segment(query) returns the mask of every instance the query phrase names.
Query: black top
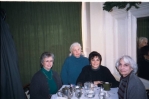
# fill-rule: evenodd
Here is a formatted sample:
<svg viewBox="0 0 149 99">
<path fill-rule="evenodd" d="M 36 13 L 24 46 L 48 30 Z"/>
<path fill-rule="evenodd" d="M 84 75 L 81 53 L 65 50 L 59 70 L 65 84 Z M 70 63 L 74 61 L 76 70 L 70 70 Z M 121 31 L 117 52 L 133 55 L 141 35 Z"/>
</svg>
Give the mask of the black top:
<svg viewBox="0 0 149 99">
<path fill-rule="evenodd" d="M 138 76 L 145 79 L 149 80 L 149 60 L 147 60 L 143 58 L 139 60 L 138 63 Z"/>
<path fill-rule="evenodd" d="M 91 82 L 96 81 L 102 81 L 112 83 L 112 87 L 118 87 L 119 86 L 119 82 L 117 81 L 116 80 L 113 75 L 112 75 L 110 71 L 107 67 L 100 65 L 98 69 L 94 70 L 96 69 L 92 69 L 90 65 L 88 65 L 84 67 L 81 72 L 78 78 L 76 83 L 81 82 L 83 84 L 88 81 L 93 81 Z M 100 85 L 101 84 L 97 85 L 100 86 Z"/>
</svg>

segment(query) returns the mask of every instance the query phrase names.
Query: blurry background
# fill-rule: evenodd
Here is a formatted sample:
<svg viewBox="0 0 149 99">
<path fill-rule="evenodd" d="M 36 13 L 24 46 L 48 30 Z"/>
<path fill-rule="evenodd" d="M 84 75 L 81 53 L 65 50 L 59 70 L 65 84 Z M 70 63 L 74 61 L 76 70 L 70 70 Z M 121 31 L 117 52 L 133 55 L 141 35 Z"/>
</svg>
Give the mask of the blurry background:
<svg viewBox="0 0 149 99">
<path fill-rule="evenodd" d="M 69 48 L 72 43 L 77 41 L 81 44 L 82 44 L 81 25 L 81 2 L 69 2 L 71 3 L 65 2 L 1 2 L 1 8 L 5 9 L 6 15 L 6 21 L 9 26 L 17 51 L 18 59 L 18 66 L 21 78 L 22 84 L 24 85 L 28 83 L 30 83 L 30 81 L 34 73 L 38 71 L 40 68 L 40 64 L 39 60 L 40 56 L 44 51 L 49 51 L 55 54 L 55 60 L 54 64 L 53 69 L 60 73 L 61 67 L 63 63 L 65 58 L 69 55 Z"/>
</svg>

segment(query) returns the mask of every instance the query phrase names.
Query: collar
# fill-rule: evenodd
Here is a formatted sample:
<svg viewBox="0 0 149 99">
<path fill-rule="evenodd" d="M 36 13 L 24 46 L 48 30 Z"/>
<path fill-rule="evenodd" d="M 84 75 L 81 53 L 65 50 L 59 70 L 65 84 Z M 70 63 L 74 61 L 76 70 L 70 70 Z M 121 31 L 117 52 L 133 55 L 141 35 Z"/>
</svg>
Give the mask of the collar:
<svg viewBox="0 0 149 99">
<path fill-rule="evenodd" d="M 51 69 L 48 71 L 42 67 L 41 70 L 42 71 L 47 74 L 51 73 L 49 74 L 51 74 L 52 70 Z"/>
<path fill-rule="evenodd" d="M 78 58 L 76 58 L 73 54 L 69 57 L 71 57 L 75 59 L 79 59 L 83 57 L 83 55 L 79 55 L 81 56 Z"/>
<path fill-rule="evenodd" d="M 91 65 L 90 64 L 91 70 L 96 71 L 98 71 L 100 69 L 100 65 L 97 69 L 93 69 Z"/>
<path fill-rule="evenodd" d="M 128 80 L 130 76 L 133 71 L 132 71 L 125 77 L 121 76 L 121 80 L 127 81 Z"/>
</svg>

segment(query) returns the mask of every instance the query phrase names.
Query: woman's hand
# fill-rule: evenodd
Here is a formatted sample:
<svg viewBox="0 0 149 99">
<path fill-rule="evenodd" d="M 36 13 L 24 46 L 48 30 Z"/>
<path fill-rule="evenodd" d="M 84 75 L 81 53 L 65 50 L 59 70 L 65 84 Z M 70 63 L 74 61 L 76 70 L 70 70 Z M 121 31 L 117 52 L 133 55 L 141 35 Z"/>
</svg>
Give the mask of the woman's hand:
<svg viewBox="0 0 149 99">
<path fill-rule="evenodd" d="M 104 82 L 102 81 L 94 81 L 95 86 L 96 85 L 101 84 Z"/>
<path fill-rule="evenodd" d="M 94 81 L 95 86 L 96 85 L 100 84 L 100 81 Z"/>
</svg>

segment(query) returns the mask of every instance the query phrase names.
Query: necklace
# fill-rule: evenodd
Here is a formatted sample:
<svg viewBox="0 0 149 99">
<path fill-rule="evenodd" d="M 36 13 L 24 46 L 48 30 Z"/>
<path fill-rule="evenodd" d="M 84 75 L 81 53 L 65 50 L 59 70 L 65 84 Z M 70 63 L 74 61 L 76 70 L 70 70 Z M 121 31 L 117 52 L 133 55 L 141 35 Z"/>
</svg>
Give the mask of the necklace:
<svg viewBox="0 0 149 99">
<path fill-rule="evenodd" d="M 52 70 L 51 73 L 51 77 L 49 78 L 44 71 L 43 72 L 47 79 L 52 80 Z"/>
</svg>

